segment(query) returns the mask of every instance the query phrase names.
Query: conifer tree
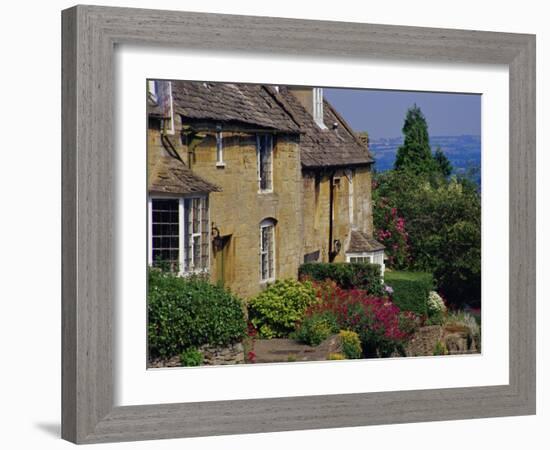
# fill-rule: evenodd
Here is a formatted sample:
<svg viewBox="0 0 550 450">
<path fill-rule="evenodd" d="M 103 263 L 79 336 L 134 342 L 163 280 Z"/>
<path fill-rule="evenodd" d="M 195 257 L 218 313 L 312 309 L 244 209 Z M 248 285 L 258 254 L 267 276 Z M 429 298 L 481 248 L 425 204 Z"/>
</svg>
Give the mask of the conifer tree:
<svg viewBox="0 0 550 450">
<path fill-rule="evenodd" d="M 436 163 L 432 154 L 429 142 L 428 126 L 425 118 L 420 108 L 415 103 L 407 112 L 402 131 L 404 135 L 404 144 L 398 148 L 394 165 L 395 170 L 405 170 L 410 171 L 416 174 L 431 174 L 437 170 Z"/>
<path fill-rule="evenodd" d="M 439 172 L 444 178 L 448 178 L 452 172 L 452 166 L 449 160 L 441 149 L 442 148 L 438 147 L 435 152 L 434 159 Z"/>
</svg>

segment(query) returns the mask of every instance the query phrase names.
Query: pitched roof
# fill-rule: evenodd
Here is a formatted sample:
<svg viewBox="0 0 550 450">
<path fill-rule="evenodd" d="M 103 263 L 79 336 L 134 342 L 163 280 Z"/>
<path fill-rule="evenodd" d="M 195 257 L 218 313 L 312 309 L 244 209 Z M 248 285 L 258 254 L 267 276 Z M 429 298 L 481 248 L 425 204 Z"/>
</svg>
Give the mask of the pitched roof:
<svg viewBox="0 0 550 450">
<path fill-rule="evenodd" d="M 151 169 L 148 179 L 148 190 L 151 192 L 161 193 L 188 194 L 216 192 L 222 191 L 219 187 L 205 180 L 194 173 L 180 160 L 172 156 L 159 156 L 156 160 L 154 165 Z"/>
<path fill-rule="evenodd" d="M 175 112 L 188 119 L 214 121 L 225 123 L 242 124 L 286 132 L 298 133 L 300 129 L 280 104 L 270 93 L 267 87 L 260 85 L 229 83 L 210 83 L 183 81 L 173 81 L 172 90 L 174 108 Z"/>
<path fill-rule="evenodd" d="M 147 112 L 148 116 L 151 116 L 157 118 L 157 119 L 166 118 L 170 115 L 165 111 L 163 109 L 157 101 L 154 101 L 152 97 L 148 94 L 147 97 Z"/>
<path fill-rule="evenodd" d="M 350 241 L 348 246 L 347 253 L 357 253 L 378 251 L 382 250 L 386 247 L 373 238 L 368 236 L 367 234 L 361 231 L 353 230 L 351 232 Z"/>
<path fill-rule="evenodd" d="M 315 122 L 311 114 L 301 104 L 288 88 L 281 86 L 276 94 L 299 125 L 303 134 L 300 137 L 301 163 L 304 168 L 318 168 L 338 166 L 361 165 L 370 164 L 374 161 L 367 148 L 360 139 L 326 99 L 324 101 L 324 122 L 327 128 L 322 130 Z"/>
</svg>

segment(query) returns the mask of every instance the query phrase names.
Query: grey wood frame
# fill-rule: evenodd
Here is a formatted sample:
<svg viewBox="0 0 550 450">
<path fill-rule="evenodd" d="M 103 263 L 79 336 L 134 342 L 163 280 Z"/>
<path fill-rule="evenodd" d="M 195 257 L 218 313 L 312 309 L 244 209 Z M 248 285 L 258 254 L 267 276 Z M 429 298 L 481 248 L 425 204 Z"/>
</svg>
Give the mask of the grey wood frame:
<svg viewBox="0 0 550 450">
<path fill-rule="evenodd" d="M 76 6 L 62 12 L 62 206 L 62 437 L 76 443 L 86 443 L 357 426 L 379 424 L 535 414 L 535 39 L 533 35 L 257 17 L 87 6 Z M 446 61 L 508 65 L 510 86 L 510 262 L 510 377 L 508 385 L 480 387 L 191 403 L 113 407 L 112 339 L 113 335 L 113 176 L 113 51 L 115 45 L 124 43 L 170 46 L 203 50 L 219 50 L 353 58 L 376 57 L 424 61 Z"/>
</svg>

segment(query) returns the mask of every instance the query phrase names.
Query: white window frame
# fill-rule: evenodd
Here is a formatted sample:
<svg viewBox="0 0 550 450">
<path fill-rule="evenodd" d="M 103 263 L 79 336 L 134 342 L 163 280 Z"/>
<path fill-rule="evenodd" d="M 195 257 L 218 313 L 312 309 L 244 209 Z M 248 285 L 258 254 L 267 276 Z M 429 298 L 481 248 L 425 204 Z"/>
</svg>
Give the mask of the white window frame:
<svg viewBox="0 0 550 450">
<path fill-rule="evenodd" d="M 384 256 L 384 250 L 378 250 L 371 252 L 346 252 L 346 262 L 350 263 L 352 258 L 368 258 L 368 262 L 372 264 L 380 264 L 380 269 L 381 275 L 383 278 L 385 269 Z M 376 262 L 376 256 L 381 257 L 381 262 Z"/>
<path fill-rule="evenodd" d="M 323 89 L 318 87 L 314 87 L 312 92 L 313 102 L 313 117 L 315 122 L 319 128 L 324 129 L 328 129 L 324 123 L 323 95 Z"/>
<path fill-rule="evenodd" d="M 152 227 L 153 223 L 152 218 L 152 204 L 154 200 L 178 200 L 178 225 L 179 249 L 178 247 L 179 257 L 179 274 L 183 274 L 184 254 L 184 241 L 182 231 L 185 227 L 184 220 L 184 198 L 175 196 L 149 196 L 148 199 L 148 263 L 151 267 L 153 264 L 153 244 Z"/>
<path fill-rule="evenodd" d="M 273 161 L 274 157 L 273 152 L 273 134 L 263 133 L 265 134 L 257 134 L 256 137 L 257 168 L 258 190 L 259 193 L 272 193 L 273 191 L 274 178 L 273 167 L 274 166 Z M 263 189 L 261 187 L 261 173 L 260 166 L 261 168 L 260 141 L 263 138 L 269 138 L 269 146 L 270 164 L 271 184 L 269 188 Z"/>
<path fill-rule="evenodd" d="M 202 226 L 203 220 L 202 213 L 204 212 L 204 208 L 200 208 L 201 214 L 199 218 L 199 232 L 195 233 L 191 232 L 189 236 L 190 238 L 190 242 L 189 259 L 192 269 L 188 270 L 185 270 L 185 257 L 183 258 L 182 269 L 183 274 L 192 274 L 209 272 L 210 264 L 210 229 L 207 229 L 208 251 L 206 268 L 195 269 L 194 258 L 194 238 L 197 237 L 202 238 Z M 185 205 L 185 201 L 188 201 L 192 204 L 193 199 L 203 199 L 207 200 L 207 196 L 188 196 L 186 197 L 182 197 L 183 204 Z M 207 213 L 207 224 L 210 224 L 210 209 L 208 204 Z M 183 231 L 188 232 L 185 228 L 186 224 L 184 219 L 184 224 Z M 183 245 L 185 250 L 185 236 L 184 234 Z M 199 246 L 202 252 L 202 242 L 200 242 Z M 193 223 L 193 217 L 191 217 L 190 222 Z M 191 207 L 191 213 L 193 210 Z"/>
<path fill-rule="evenodd" d="M 216 167 L 225 167 L 224 157 L 223 138 L 223 133 L 221 130 L 217 130 L 219 131 L 216 131 Z"/>
<path fill-rule="evenodd" d="M 368 252 L 362 252 L 360 253 L 346 253 L 346 262 L 353 262 L 350 260 L 358 258 L 365 258 L 369 261 L 358 261 L 361 262 L 367 262 L 372 264 L 374 260 L 374 256 L 372 253 Z M 359 262 L 357 261 L 352 261 L 355 262 Z"/>
<path fill-rule="evenodd" d="M 276 222 L 272 219 L 265 219 L 260 223 L 259 246 L 259 267 L 260 283 L 263 284 L 273 282 L 276 280 L 276 247 L 275 228 Z M 263 229 L 271 227 L 272 231 L 272 264 L 273 266 L 272 277 L 262 278 L 263 271 L 262 270 L 262 255 L 265 253 L 268 257 L 269 261 L 269 253 L 263 249 Z"/>
<path fill-rule="evenodd" d="M 207 198 L 207 196 L 153 196 L 148 196 L 148 253 L 147 257 L 149 266 L 152 266 L 153 262 L 152 258 L 153 252 L 152 227 L 152 204 L 154 200 L 178 200 L 178 214 L 179 258 L 179 270 L 178 274 L 182 276 L 199 273 L 209 272 L 211 260 L 210 229 L 208 229 L 208 257 L 205 269 L 194 270 L 185 270 L 185 239 L 187 230 L 185 220 L 185 201 L 195 198 Z M 192 240 L 190 260 L 193 261 L 194 257 L 193 248 L 194 245 Z M 208 216 L 208 224 L 210 224 L 210 209 L 208 204 L 207 212 Z M 190 238 L 192 238 L 198 233 L 192 233 Z M 202 225 L 202 216 L 200 222 Z"/>
</svg>

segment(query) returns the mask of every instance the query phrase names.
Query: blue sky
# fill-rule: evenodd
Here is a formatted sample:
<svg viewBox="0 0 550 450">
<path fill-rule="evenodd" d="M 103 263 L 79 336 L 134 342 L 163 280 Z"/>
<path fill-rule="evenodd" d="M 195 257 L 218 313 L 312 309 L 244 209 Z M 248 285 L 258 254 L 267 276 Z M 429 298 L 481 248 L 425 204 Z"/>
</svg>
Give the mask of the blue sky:
<svg viewBox="0 0 550 450">
<path fill-rule="evenodd" d="M 324 88 L 324 95 L 353 128 L 357 132 L 367 131 L 372 138 L 393 137 L 401 136 L 401 130 L 407 109 L 415 103 L 421 108 L 427 120 L 431 136 L 450 135 L 454 136 L 466 134 L 481 135 L 481 95 L 471 94 L 428 93 L 424 92 Z"/>
</svg>

